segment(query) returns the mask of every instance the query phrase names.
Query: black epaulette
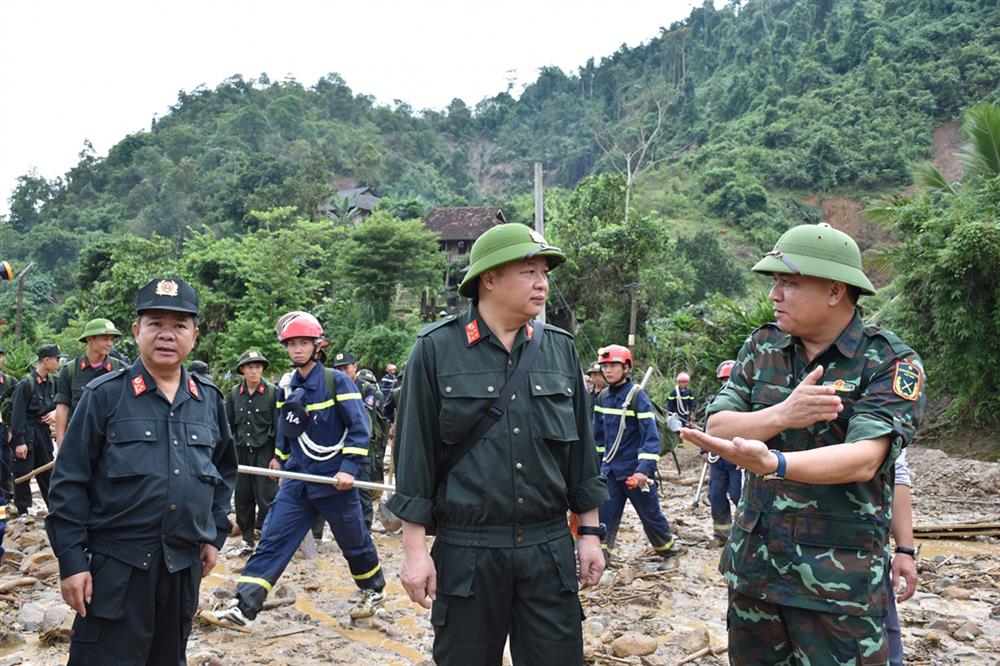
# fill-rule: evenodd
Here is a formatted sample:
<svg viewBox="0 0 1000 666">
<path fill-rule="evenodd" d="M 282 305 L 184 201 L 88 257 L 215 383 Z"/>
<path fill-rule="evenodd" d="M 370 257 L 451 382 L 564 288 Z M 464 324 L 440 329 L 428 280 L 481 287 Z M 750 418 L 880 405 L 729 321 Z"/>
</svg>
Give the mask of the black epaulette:
<svg viewBox="0 0 1000 666">
<path fill-rule="evenodd" d="M 94 390 L 99 386 L 106 382 L 119 377 L 126 373 L 129 369 L 128 367 L 120 367 L 120 368 L 113 370 L 93 379 L 85 385 L 85 389 Z"/>
<path fill-rule="evenodd" d="M 417 337 L 424 337 L 428 335 L 432 332 L 457 321 L 457 315 L 448 315 L 443 318 L 425 326 L 417 333 Z"/>
<path fill-rule="evenodd" d="M 544 325 L 546 332 L 558 333 L 573 339 L 573 335 L 569 332 L 559 327 L 546 323 Z"/>
</svg>

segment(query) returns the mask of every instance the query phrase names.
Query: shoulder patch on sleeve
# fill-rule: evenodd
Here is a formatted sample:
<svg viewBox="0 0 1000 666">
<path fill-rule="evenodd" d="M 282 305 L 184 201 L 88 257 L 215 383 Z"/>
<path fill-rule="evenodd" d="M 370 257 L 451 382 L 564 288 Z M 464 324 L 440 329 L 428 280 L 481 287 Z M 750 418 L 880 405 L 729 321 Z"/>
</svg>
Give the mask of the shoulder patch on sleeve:
<svg viewBox="0 0 1000 666">
<path fill-rule="evenodd" d="M 921 369 L 915 362 L 902 360 L 895 362 L 895 367 L 892 386 L 893 392 L 898 396 L 909 401 L 916 401 L 919 399 L 923 382 L 923 374 Z"/>
<path fill-rule="evenodd" d="M 122 367 L 94 378 L 86 384 L 85 388 L 88 389 L 93 390 L 107 382 L 120 377 L 124 375 L 128 369 L 123 367 Z"/>
<path fill-rule="evenodd" d="M 424 337 L 437 330 L 451 324 L 455 323 L 458 318 L 454 315 L 449 315 L 428 325 L 427 325 L 417 333 L 417 337 Z"/>
</svg>

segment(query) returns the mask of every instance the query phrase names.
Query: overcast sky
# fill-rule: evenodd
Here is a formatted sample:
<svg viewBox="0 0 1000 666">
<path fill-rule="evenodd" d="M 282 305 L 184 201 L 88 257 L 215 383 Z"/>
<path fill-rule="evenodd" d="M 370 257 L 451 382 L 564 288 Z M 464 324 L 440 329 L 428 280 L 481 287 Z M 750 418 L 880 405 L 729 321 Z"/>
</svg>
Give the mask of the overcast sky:
<svg viewBox="0 0 1000 666">
<path fill-rule="evenodd" d="M 506 88 L 510 77 L 516 77 L 515 92 L 534 79 L 540 66 L 556 65 L 571 73 L 593 56 L 598 61 L 625 43 L 633 47 L 659 34 L 659 29 L 686 17 L 697 2 L 686 0 L 509 0 L 489 3 L 478 0 L 368 0 L 361 2 L 228 0 L 114 1 L 47 0 L 0 0 L 0 213 L 5 213 L 17 177 L 34 168 L 47 179 L 58 177 L 74 165 L 87 138 L 100 156 L 127 134 L 149 128 L 152 117 L 165 115 L 180 91 L 215 85 L 235 73 L 254 79 L 264 72 L 274 81 L 290 76 L 308 87 L 329 71 L 341 74 L 353 91 L 374 95 L 381 104 L 401 99 L 416 109 L 443 109 L 456 96 L 471 105 Z"/>
</svg>

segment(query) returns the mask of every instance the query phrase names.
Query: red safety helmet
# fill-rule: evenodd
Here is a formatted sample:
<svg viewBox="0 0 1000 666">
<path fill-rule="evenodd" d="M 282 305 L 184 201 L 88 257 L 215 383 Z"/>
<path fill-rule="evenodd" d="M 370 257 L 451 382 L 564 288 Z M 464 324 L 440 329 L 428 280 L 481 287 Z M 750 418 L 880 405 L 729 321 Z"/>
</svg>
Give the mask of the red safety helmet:
<svg viewBox="0 0 1000 666">
<path fill-rule="evenodd" d="M 306 312 L 298 311 L 292 311 L 280 317 L 275 327 L 280 342 L 284 342 L 290 339 L 299 337 L 312 338 L 319 347 L 325 347 L 324 332 L 322 326 L 314 316 Z"/>
<path fill-rule="evenodd" d="M 675 381 L 679 382 L 690 382 L 690 376 L 685 372 L 680 372 L 676 377 Z"/>
<path fill-rule="evenodd" d="M 717 365 L 716 375 L 718 379 L 727 379 L 730 377 L 732 370 L 736 363 L 734 360 L 726 360 Z"/>
<path fill-rule="evenodd" d="M 634 367 L 633 357 L 632 353 L 627 347 L 620 345 L 609 345 L 598 350 L 598 364 L 615 363 L 621 363 L 630 369 Z"/>
<path fill-rule="evenodd" d="M 386 366 L 386 372 L 390 373 L 394 373 L 398 370 L 396 365 L 392 363 L 388 363 Z"/>
</svg>

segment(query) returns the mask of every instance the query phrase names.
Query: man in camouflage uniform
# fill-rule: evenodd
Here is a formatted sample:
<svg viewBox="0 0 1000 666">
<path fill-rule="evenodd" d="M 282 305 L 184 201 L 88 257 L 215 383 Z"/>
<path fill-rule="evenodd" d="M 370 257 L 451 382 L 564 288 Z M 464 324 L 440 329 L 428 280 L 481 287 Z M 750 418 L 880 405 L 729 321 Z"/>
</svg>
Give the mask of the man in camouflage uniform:
<svg viewBox="0 0 1000 666">
<path fill-rule="evenodd" d="M 924 409 L 924 375 L 919 357 L 892 332 L 864 324 L 855 306 L 858 296 L 875 292 L 862 270 L 859 248 L 849 236 L 826 225 L 802 225 L 789 230 L 752 270 L 774 276 L 770 294 L 777 322 L 758 328 L 744 343 L 729 381 L 708 409 L 708 434 L 684 428 L 683 438 L 718 454 L 746 470 L 747 476 L 733 531 L 723 553 L 720 569 L 730 589 L 728 620 L 730 662 L 737 664 L 887 664 L 888 652 L 884 632 L 894 461 L 915 434 Z"/>
</svg>

